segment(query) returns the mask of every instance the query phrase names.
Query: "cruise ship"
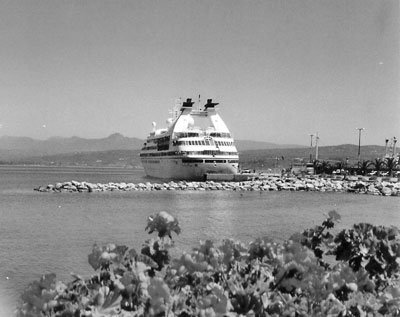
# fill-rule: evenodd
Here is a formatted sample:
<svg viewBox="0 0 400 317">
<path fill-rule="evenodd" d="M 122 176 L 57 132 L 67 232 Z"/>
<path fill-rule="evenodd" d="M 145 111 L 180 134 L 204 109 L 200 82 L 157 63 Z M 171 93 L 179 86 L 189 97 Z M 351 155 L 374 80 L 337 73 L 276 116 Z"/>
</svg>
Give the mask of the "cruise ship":
<svg viewBox="0 0 400 317">
<path fill-rule="evenodd" d="M 167 119 L 167 128 L 158 129 L 153 121 L 153 131 L 148 135 L 140 154 L 141 161 L 147 176 L 161 179 L 192 180 L 205 180 L 208 174 L 237 174 L 239 166 L 239 156 L 232 136 L 225 123 L 217 112 L 217 103 L 212 102 L 212 99 L 208 99 L 206 104 L 201 108 L 199 103 L 195 109 L 193 100 L 188 98 L 185 102 L 178 101 L 172 111 L 172 118 Z"/>
</svg>

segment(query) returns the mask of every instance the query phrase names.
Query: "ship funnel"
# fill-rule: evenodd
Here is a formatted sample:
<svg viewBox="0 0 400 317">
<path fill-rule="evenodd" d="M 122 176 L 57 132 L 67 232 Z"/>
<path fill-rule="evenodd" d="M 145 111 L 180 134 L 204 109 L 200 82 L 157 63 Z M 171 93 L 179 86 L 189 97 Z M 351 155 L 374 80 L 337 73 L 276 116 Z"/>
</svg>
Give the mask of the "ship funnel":
<svg viewBox="0 0 400 317">
<path fill-rule="evenodd" d="M 156 122 L 152 122 L 153 133 L 156 129 Z"/>
<path fill-rule="evenodd" d="M 187 100 L 183 102 L 182 107 L 183 108 L 191 108 L 194 103 L 191 98 L 187 98 Z"/>
<path fill-rule="evenodd" d="M 204 105 L 205 109 L 209 108 L 213 108 L 220 103 L 214 103 L 213 104 L 212 99 L 207 99 L 207 103 Z"/>
</svg>

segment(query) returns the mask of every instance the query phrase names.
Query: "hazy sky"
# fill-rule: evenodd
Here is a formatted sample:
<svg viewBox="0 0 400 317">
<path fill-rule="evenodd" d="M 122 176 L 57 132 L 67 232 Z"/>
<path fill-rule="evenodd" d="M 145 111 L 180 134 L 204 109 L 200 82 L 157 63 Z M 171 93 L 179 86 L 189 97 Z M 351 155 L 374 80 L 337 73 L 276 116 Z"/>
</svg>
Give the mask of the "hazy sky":
<svg viewBox="0 0 400 317">
<path fill-rule="evenodd" d="M 399 22 L 399 0 L 262 0 L 258 1 L 236 0 L 200 1 L 145 0 L 141 1 L 58 0 L 1 0 L 0 5 L 0 135 L 25 136 L 42 139 L 54 136 L 100 138 L 116 132 L 131 137 L 145 138 L 154 120 L 162 127 L 176 98 L 201 97 L 203 103 L 208 97 L 220 103 L 220 113 L 236 139 L 244 139 L 306 145 L 310 143 L 310 134 L 318 131 L 321 145 L 358 144 L 358 127 L 363 127 L 362 144 L 383 144 L 386 138 L 400 137 Z"/>
</svg>

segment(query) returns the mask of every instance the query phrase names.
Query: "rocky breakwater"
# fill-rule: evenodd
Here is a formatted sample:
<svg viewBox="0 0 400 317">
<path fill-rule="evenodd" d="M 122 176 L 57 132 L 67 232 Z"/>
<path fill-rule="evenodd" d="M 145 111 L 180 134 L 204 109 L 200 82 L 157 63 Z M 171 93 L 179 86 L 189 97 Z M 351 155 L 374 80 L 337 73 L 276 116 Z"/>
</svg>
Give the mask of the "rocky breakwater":
<svg viewBox="0 0 400 317">
<path fill-rule="evenodd" d="M 148 182 L 144 183 L 96 183 L 71 181 L 41 186 L 33 190 L 41 192 L 93 192 L 116 191 L 146 191 L 169 190 L 195 190 L 199 191 L 214 190 L 249 191 L 307 191 L 330 192 L 345 192 L 376 195 L 391 196 L 400 196 L 400 182 L 398 178 L 372 178 L 352 176 L 344 177 L 291 177 L 261 176 L 255 179 L 239 182 L 216 182 L 212 181 L 200 182 L 182 181 L 176 182 L 152 183 Z"/>
</svg>

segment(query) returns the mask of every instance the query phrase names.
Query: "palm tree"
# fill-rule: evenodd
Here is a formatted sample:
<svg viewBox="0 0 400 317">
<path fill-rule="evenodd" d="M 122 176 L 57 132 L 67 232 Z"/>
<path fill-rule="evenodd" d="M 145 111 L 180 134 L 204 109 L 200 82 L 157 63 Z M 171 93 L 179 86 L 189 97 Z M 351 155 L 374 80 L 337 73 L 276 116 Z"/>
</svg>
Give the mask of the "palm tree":
<svg viewBox="0 0 400 317">
<path fill-rule="evenodd" d="M 339 170 L 341 173 L 342 171 L 343 170 L 344 170 L 346 166 L 345 162 L 341 161 L 339 162 L 337 162 L 334 167 L 334 169 Z"/>
<path fill-rule="evenodd" d="M 321 173 L 320 168 L 321 164 L 319 160 L 315 160 L 313 161 L 313 165 L 315 173 L 315 174 L 319 174 Z"/>
<path fill-rule="evenodd" d="M 377 174 L 377 176 L 380 176 L 381 170 L 382 172 L 384 165 L 385 167 L 385 162 L 380 158 L 376 158 L 371 164 L 373 165 L 375 170 L 376 170 Z"/>
<path fill-rule="evenodd" d="M 399 166 L 399 163 L 396 158 L 392 157 L 386 157 L 385 160 L 384 165 L 385 165 L 388 172 L 389 172 L 389 176 L 391 176 L 393 175 L 393 171 Z"/>
<path fill-rule="evenodd" d="M 359 173 L 360 173 L 365 176 L 368 172 L 369 168 L 371 164 L 372 163 L 368 160 L 363 160 L 361 163 L 360 167 L 359 168 Z"/>
<path fill-rule="evenodd" d="M 322 173 L 331 174 L 332 172 L 332 168 L 331 164 L 327 161 L 322 161 L 320 166 Z"/>
</svg>

